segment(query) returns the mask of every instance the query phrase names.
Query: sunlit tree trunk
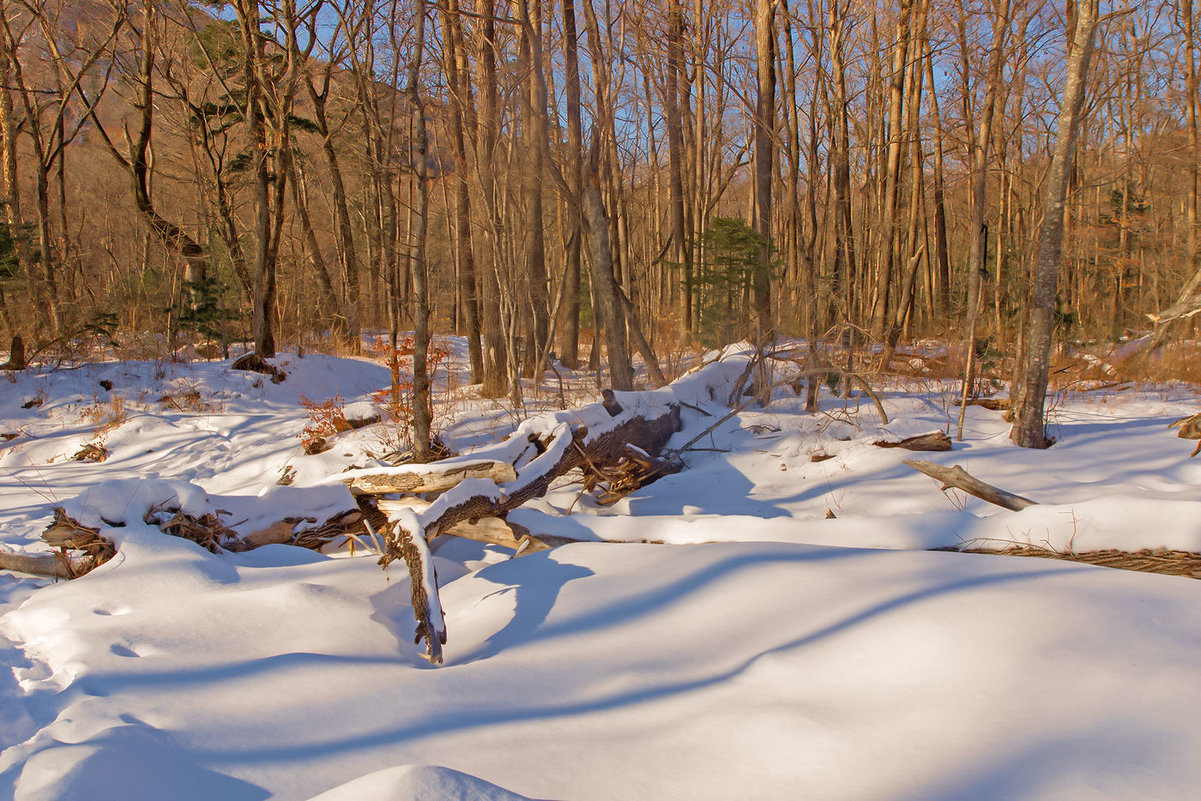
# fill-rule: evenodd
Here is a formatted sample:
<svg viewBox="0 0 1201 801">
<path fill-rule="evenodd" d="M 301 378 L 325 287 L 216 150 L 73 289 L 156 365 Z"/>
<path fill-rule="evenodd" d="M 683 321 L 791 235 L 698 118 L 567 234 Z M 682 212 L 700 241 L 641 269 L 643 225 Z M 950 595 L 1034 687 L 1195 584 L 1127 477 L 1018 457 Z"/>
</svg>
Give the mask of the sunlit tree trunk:
<svg viewBox="0 0 1201 801">
<path fill-rule="evenodd" d="M 1048 175 L 1043 221 L 1039 236 L 1038 255 L 1026 329 L 1025 361 L 1019 367 L 1017 391 L 1013 401 L 1014 421 L 1010 438 L 1021 447 L 1044 448 L 1050 445 L 1046 437 L 1044 417 L 1050 355 L 1054 328 L 1055 301 L 1063 247 L 1065 209 L 1069 175 L 1079 134 L 1090 65 L 1098 22 L 1098 0 L 1081 0 L 1078 6 L 1057 128 L 1055 146 Z"/>
</svg>

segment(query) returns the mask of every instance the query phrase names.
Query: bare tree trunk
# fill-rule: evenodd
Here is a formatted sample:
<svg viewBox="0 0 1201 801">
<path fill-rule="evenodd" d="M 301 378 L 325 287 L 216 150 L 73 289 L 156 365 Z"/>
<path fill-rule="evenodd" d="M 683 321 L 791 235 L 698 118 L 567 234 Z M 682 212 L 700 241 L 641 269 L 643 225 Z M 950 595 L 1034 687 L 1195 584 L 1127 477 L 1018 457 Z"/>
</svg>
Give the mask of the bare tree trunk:
<svg viewBox="0 0 1201 801">
<path fill-rule="evenodd" d="M 881 232 L 881 245 L 878 262 L 875 301 L 872 314 L 871 331 L 873 338 L 877 340 L 884 336 L 888 319 L 891 285 L 894 276 L 897 245 L 896 212 L 898 203 L 902 152 L 902 134 L 905 126 L 904 113 L 906 77 L 910 68 L 908 56 L 912 0 L 900 0 L 900 12 L 896 21 L 896 40 L 894 44 L 889 91 L 888 120 L 888 143 L 883 185 Z"/>
<path fill-rule="evenodd" d="M 429 325 L 430 311 L 426 244 L 428 213 L 428 138 L 423 101 L 419 92 L 420 73 L 424 54 L 425 34 L 426 0 L 415 0 L 414 15 L 414 42 L 406 90 L 413 121 L 413 168 L 416 185 L 416 205 L 410 230 L 412 255 L 411 262 L 415 311 L 414 316 L 413 391 L 413 453 L 415 461 L 426 462 L 431 459 L 431 397 L 428 371 Z"/>
<path fill-rule="evenodd" d="M 531 377 L 548 336 L 549 325 L 542 186 L 544 167 L 544 152 L 548 144 L 547 113 L 547 94 L 543 65 L 540 5 L 543 0 L 519 0 L 518 8 L 522 30 L 521 51 L 528 74 L 528 83 L 522 92 L 523 136 L 524 152 L 528 161 L 524 169 L 526 260 L 526 276 L 528 283 L 528 307 L 526 316 L 530 327 L 526 330 L 527 346 L 522 371 L 527 377 Z"/>
<path fill-rule="evenodd" d="M 259 66 L 265 58 L 263 38 L 259 28 L 260 11 L 256 3 L 238 0 L 236 10 L 244 53 L 243 76 L 246 91 L 245 118 L 249 128 L 252 151 L 254 198 L 254 253 L 252 279 L 252 333 L 255 353 L 264 359 L 276 355 L 273 325 L 273 304 L 270 256 L 271 252 L 271 175 L 268 161 L 271 148 L 264 112 L 263 88 L 259 80 Z"/>
<path fill-rule="evenodd" d="M 589 248 L 591 272 L 602 312 L 612 389 L 629 391 L 633 389 L 633 373 L 626 334 L 625 315 L 619 296 L 620 289 L 613 272 L 612 249 L 609 233 L 609 220 L 600 195 L 599 154 L 598 133 L 594 130 L 591 151 L 589 174 L 584 190 L 584 214 L 589 233 Z"/>
<path fill-rule="evenodd" d="M 989 151 L 993 124 L 1002 82 L 1006 40 L 1010 22 L 1011 0 L 994 0 L 992 35 L 984 100 L 972 150 L 971 185 L 972 204 L 969 225 L 969 246 L 967 311 L 964 330 L 974 340 L 979 309 L 982 276 L 986 273 L 987 231 L 985 220 Z M 969 343 L 969 347 L 975 347 L 974 341 Z"/>
<path fill-rule="evenodd" d="M 578 36 L 574 0 L 563 0 L 563 10 L 567 135 L 568 185 L 575 197 L 582 197 L 582 168 L 583 155 L 581 109 L 581 89 L 578 56 Z M 564 322 L 560 345 L 560 360 L 564 366 L 575 370 L 579 365 L 579 333 L 582 238 L 583 234 L 579 211 L 573 206 L 568 207 L 565 284 L 563 292 Z"/>
<path fill-rule="evenodd" d="M 833 183 L 835 198 L 835 261 L 831 280 L 832 308 L 840 305 L 844 316 L 849 320 L 853 314 L 853 300 L 852 289 L 854 282 L 855 258 L 855 238 L 851 204 L 849 122 L 849 104 L 844 57 L 845 13 L 840 0 L 831 0 L 829 11 L 829 31 L 833 74 L 831 82 L 834 94 L 833 145 Z"/>
<path fill-rule="evenodd" d="M 334 146 L 333 134 L 328 121 L 327 106 L 334 62 L 330 61 L 324 71 L 322 89 L 319 93 L 312 80 L 306 81 L 309 96 L 313 105 L 315 121 L 322 140 L 322 149 L 330 177 L 332 192 L 332 204 L 335 212 L 338 265 L 345 281 L 346 295 L 344 304 L 345 314 L 345 341 L 352 353 L 358 353 L 361 347 L 361 297 L 359 265 L 355 250 L 352 224 L 350 219 L 349 204 L 339 156 Z"/>
<path fill-rule="evenodd" d="M 756 0 L 754 16 L 757 62 L 757 90 L 755 129 L 755 187 L 757 212 L 755 229 L 764 241 L 759 254 L 759 262 L 754 274 L 753 284 L 758 343 L 764 344 L 774 339 L 771 298 L 772 262 L 771 233 L 772 207 L 772 185 L 775 169 L 775 155 L 774 144 L 776 115 L 775 100 L 776 76 L 775 72 L 776 48 L 774 21 L 775 5 L 773 0 Z"/>
<path fill-rule="evenodd" d="M 502 229 L 496 185 L 499 165 L 497 147 L 500 119 L 494 0 L 480 0 L 480 51 L 478 61 L 480 76 L 480 101 L 478 157 L 478 167 L 486 211 L 489 217 L 489 262 L 481 271 L 482 285 L 482 312 L 484 378 L 482 392 L 487 398 L 504 395 L 508 386 L 507 369 L 507 347 L 500 314 L 501 292 L 497 275 L 502 244 L 498 239 Z"/>
<path fill-rule="evenodd" d="M 1028 316 L 1025 361 L 1020 367 L 1019 391 L 1013 402 L 1014 422 L 1010 437 L 1019 447 L 1044 448 L 1049 445 L 1044 430 L 1045 398 L 1049 372 L 1049 359 L 1053 335 L 1055 301 L 1063 244 L 1065 207 L 1069 176 L 1077 142 L 1098 21 L 1098 0 L 1080 0 L 1068 63 L 1054 151 L 1048 177 L 1044 216 L 1039 238 L 1038 260 Z"/>
<path fill-rule="evenodd" d="M 1198 242 L 1199 237 L 1198 222 L 1199 192 L 1201 188 L 1201 142 L 1199 138 L 1199 86 L 1197 60 L 1198 43 L 1196 34 L 1194 13 L 1192 0 L 1180 0 L 1181 6 L 1180 11 L 1186 51 L 1186 85 L 1188 117 L 1189 164 L 1189 194 L 1186 210 L 1186 220 L 1188 228 L 1187 246 L 1190 267 L 1201 270 L 1201 249 Z"/>
<path fill-rule="evenodd" d="M 933 71 L 933 56 L 930 46 L 930 39 L 927 31 L 922 42 L 931 111 L 933 118 L 934 146 L 933 181 L 933 192 L 935 235 L 935 246 L 937 257 L 937 301 L 935 305 L 938 312 L 950 319 L 951 279 L 949 249 L 946 220 L 942 123 Z"/>
<path fill-rule="evenodd" d="M 468 346 L 472 383 L 482 383 L 484 374 L 478 284 L 471 226 L 471 209 L 467 165 L 466 128 L 464 119 L 469 110 L 470 92 L 458 0 L 450 0 L 443 14 L 444 25 L 445 53 L 444 69 L 447 73 L 452 95 L 450 114 L 456 161 L 455 190 L 455 236 L 460 258 L 460 272 L 459 281 Z"/>
<path fill-rule="evenodd" d="M 685 331 L 692 330 L 691 288 L 694 266 L 692 262 L 692 248 L 688 240 L 685 210 L 684 165 L 686 157 L 680 101 L 684 63 L 683 47 L 684 23 L 680 0 L 669 0 L 667 10 L 668 15 L 666 81 L 664 93 L 664 106 L 668 145 L 669 198 L 673 263 L 682 270 L 682 278 L 685 289 L 681 297 L 683 310 L 682 323 Z"/>
</svg>

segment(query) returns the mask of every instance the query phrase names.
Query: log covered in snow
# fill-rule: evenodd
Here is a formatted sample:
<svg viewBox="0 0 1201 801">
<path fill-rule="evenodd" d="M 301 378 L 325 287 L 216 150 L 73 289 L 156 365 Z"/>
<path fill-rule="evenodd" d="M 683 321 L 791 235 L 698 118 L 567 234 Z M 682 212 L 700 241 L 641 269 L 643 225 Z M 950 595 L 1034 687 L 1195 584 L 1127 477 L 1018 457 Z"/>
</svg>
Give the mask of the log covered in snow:
<svg viewBox="0 0 1201 801">
<path fill-rule="evenodd" d="M 394 467 L 368 468 L 350 471 L 340 474 L 337 478 L 347 484 L 354 494 L 418 493 L 441 492 L 450 489 L 467 479 L 489 479 L 496 483 L 512 482 L 516 477 L 516 471 L 509 462 L 486 459 L 459 460 L 454 459 L 430 464 L 411 464 Z"/>
<path fill-rule="evenodd" d="M 469 462 L 492 461 L 518 465 L 514 479 L 499 484 L 492 480 L 468 478 L 442 493 L 426 508 L 394 507 L 390 515 L 394 521 L 386 537 L 382 564 L 404 559 L 413 579 L 413 605 L 419 639 L 425 639 L 430 662 L 441 662 L 445 630 L 437 600 L 437 581 L 431 564 L 414 564 L 412 560 L 428 558 L 418 545 L 443 534 L 455 534 L 464 524 L 478 527 L 481 520 L 502 518 L 531 499 L 545 495 L 553 481 L 575 469 L 605 478 L 619 465 L 653 466 L 647 475 L 648 482 L 666 473 L 656 460 L 681 424 L 681 401 L 695 406 L 726 395 L 746 366 L 746 354 L 709 363 L 662 389 L 640 392 L 606 393 L 605 402 L 558 412 L 550 412 L 525 421 L 505 440 L 468 456 L 436 463 L 444 470 Z M 515 536 L 520 545 L 527 540 Z"/>
</svg>

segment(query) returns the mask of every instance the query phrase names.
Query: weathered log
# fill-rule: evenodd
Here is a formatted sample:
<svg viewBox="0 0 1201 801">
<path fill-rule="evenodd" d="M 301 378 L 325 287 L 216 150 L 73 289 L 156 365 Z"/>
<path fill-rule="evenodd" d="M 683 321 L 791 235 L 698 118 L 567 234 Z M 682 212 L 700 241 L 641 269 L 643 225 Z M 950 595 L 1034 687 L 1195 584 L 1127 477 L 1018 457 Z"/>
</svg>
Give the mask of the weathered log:
<svg viewBox="0 0 1201 801">
<path fill-rule="evenodd" d="M 401 560 L 405 562 L 410 574 L 411 602 L 416 622 L 415 643 L 426 640 L 427 656 L 432 665 L 443 663 L 442 647 L 447 639 L 443 614 L 440 603 L 436 572 L 426 538 L 416 514 L 411 510 L 402 510 L 400 519 L 385 534 L 386 549 L 380 558 L 380 565 L 386 569 L 391 562 Z"/>
<path fill-rule="evenodd" d="M 37 576 L 70 579 L 83 575 L 112 558 L 116 552 L 113 542 L 99 534 L 99 530 L 81 524 L 69 517 L 61 507 L 55 507 L 54 518 L 41 535 L 44 542 L 56 550 L 52 552 L 28 554 L 10 551 L 0 551 L 0 568 Z"/>
<path fill-rule="evenodd" d="M 1010 510 L 1017 511 L 1036 504 L 1037 502 L 1004 490 L 976 479 L 958 465 L 948 467 L 923 460 L 905 460 L 904 463 L 942 483 L 941 489 L 956 488 L 976 497 Z"/>
<path fill-rule="evenodd" d="M 30 554 L 0 550 L 0 569 L 16 572 L 39 577 L 71 579 L 85 571 L 81 560 L 76 560 L 76 565 L 71 564 L 63 559 L 60 554 L 46 552 Z"/>
<path fill-rule="evenodd" d="M 539 539 L 519 530 L 500 518 L 494 517 L 485 517 L 473 522 L 469 521 L 459 522 L 442 532 L 446 535 L 450 535 L 474 541 L 513 549 L 516 555 L 523 555 L 549 549 L 551 546 Z"/>
<path fill-rule="evenodd" d="M 293 540 L 295 526 L 300 521 L 296 518 L 287 518 L 244 536 L 242 540 L 248 550 L 271 544 L 287 544 Z"/>
<path fill-rule="evenodd" d="M 950 451 L 952 447 L 951 439 L 946 433 L 938 431 L 910 437 L 897 441 L 880 440 L 873 443 L 876 447 L 887 448 L 899 448 L 911 451 Z"/>
<path fill-rule="evenodd" d="M 273 384 L 278 384 L 286 380 L 286 373 L 279 368 L 269 363 L 260 356 L 252 351 L 235 360 L 230 367 L 235 370 L 255 372 L 269 376 Z"/>
<path fill-rule="evenodd" d="M 467 481 L 447 491 L 423 512 L 404 507 L 392 507 L 396 520 L 387 538 L 387 551 L 381 559 L 383 566 L 398 559 L 405 559 L 412 577 L 413 608 L 417 621 L 417 639 L 425 639 L 430 662 L 440 664 L 445 635 L 437 593 L 436 575 L 428 562 L 428 550 L 421 552 L 426 543 L 443 534 L 480 533 L 478 528 L 460 528 L 486 518 L 500 518 L 533 498 L 545 495 L 553 481 L 574 469 L 600 465 L 614 465 L 628 458 L 627 446 L 633 444 L 649 455 L 658 454 L 680 426 L 679 405 L 664 403 L 658 415 L 649 418 L 621 412 L 596 424 L 604 430 L 592 433 L 585 425 L 572 426 L 566 422 L 559 422 L 537 457 L 523 467 L 514 480 L 507 483 L 504 492 L 490 490 L 484 482 Z M 518 554 L 543 544 L 534 537 L 515 537 Z M 508 440 L 495 447 L 500 452 L 510 447 Z"/>
<path fill-rule="evenodd" d="M 338 479 L 346 483 L 354 494 L 419 493 L 447 491 L 466 479 L 490 479 L 498 484 L 513 481 L 517 476 L 513 466 L 507 462 L 486 459 L 468 462 L 458 461 L 420 465 L 405 465 L 396 467 L 372 468 L 350 471 L 340 475 Z"/>
<path fill-rule="evenodd" d="M 977 406 L 994 411 L 1007 411 L 1010 407 L 1010 400 L 1007 398 L 969 398 L 967 404 L 970 406 Z M 957 406 L 961 404 L 961 399 L 955 398 L 951 400 L 951 404 Z"/>
<path fill-rule="evenodd" d="M 393 519 L 395 513 L 402 509 L 411 509 L 418 512 L 423 512 L 431 506 L 432 502 L 419 497 L 410 496 L 401 498 L 375 498 L 375 504 L 379 510 Z"/>
</svg>

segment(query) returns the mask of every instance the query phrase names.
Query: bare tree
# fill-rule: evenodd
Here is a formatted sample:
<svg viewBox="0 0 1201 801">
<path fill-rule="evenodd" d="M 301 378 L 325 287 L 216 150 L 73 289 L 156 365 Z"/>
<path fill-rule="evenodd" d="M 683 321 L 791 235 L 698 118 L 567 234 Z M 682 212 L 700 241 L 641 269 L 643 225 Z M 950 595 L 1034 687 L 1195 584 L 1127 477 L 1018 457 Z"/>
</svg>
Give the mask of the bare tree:
<svg viewBox="0 0 1201 801">
<path fill-rule="evenodd" d="M 1010 438 L 1021 447 L 1042 448 L 1048 447 L 1044 423 L 1045 401 L 1054 324 L 1055 301 L 1063 248 L 1064 222 L 1069 175 L 1077 144 L 1098 22 L 1098 0 L 1082 0 L 1077 7 L 1076 24 L 1072 34 L 1054 151 L 1048 176 L 1043 221 L 1039 236 L 1038 257 L 1026 328 L 1025 361 L 1019 367 L 1013 405 L 1014 421 Z"/>
</svg>

